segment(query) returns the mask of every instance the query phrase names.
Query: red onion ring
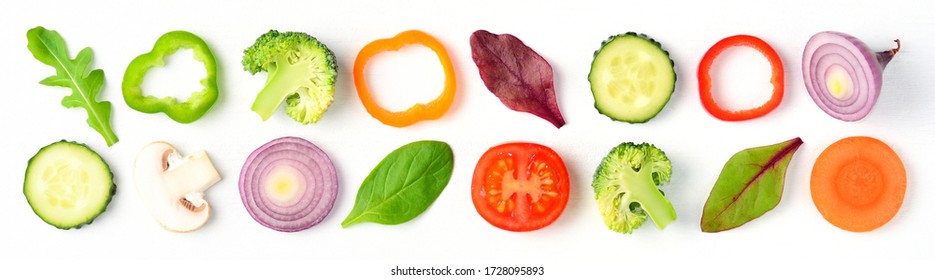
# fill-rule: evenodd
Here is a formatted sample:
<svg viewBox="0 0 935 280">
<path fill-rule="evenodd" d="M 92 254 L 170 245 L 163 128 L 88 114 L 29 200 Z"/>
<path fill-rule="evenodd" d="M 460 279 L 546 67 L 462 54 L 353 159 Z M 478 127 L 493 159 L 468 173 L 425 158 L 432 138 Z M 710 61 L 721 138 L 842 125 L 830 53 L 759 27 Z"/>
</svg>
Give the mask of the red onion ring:
<svg viewBox="0 0 935 280">
<path fill-rule="evenodd" d="M 899 39 L 895 49 L 877 53 L 873 52 L 861 41 L 850 35 L 838 32 L 827 31 L 818 33 L 812 36 L 806 45 L 803 55 L 803 74 L 806 87 L 811 97 L 820 108 L 831 116 L 844 121 L 857 121 L 867 116 L 878 98 L 882 84 L 882 72 L 886 65 L 899 50 Z"/>
<path fill-rule="evenodd" d="M 283 137 L 271 141 L 256 149 L 246 160 L 240 174 L 239 189 L 244 206 L 252 217 L 259 223 L 274 230 L 286 232 L 294 232 L 304 230 L 321 222 L 330 212 L 335 202 L 338 189 L 337 175 L 331 159 L 319 148 L 305 139 L 294 137 Z M 284 196 L 284 200 L 272 196 Z M 281 194 L 270 194 L 278 191 Z"/>
</svg>

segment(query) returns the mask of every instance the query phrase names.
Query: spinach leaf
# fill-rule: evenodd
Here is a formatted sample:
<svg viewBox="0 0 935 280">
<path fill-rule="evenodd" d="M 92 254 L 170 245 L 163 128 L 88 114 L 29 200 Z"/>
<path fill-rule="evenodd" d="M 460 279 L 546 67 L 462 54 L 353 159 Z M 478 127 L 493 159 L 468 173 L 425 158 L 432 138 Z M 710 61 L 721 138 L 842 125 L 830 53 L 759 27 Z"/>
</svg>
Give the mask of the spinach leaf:
<svg viewBox="0 0 935 280">
<path fill-rule="evenodd" d="M 436 199 L 444 189 L 448 183 L 452 174 L 454 161 L 452 150 L 448 144 L 440 141 L 418 141 L 403 146 L 390 153 L 375 167 L 363 182 L 358 192 L 355 204 L 351 212 L 342 223 L 343 228 L 362 222 L 371 222 L 389 225 L 401 224 L 414 218 L 426 210 Z"/>
<path fill-rule="evenodd" d="M 725 165 L 705 204 L 701 221 L 701 227 L 703 232 L 717 232 L 736 228 L 758 217 L 771 210 L 779 203 L 783 190 L 785 171 L 793 155 L 803 142 L 799 137 L 784 142 L 768 146 L 746 149 L 732 156 Z"/>
</svg>

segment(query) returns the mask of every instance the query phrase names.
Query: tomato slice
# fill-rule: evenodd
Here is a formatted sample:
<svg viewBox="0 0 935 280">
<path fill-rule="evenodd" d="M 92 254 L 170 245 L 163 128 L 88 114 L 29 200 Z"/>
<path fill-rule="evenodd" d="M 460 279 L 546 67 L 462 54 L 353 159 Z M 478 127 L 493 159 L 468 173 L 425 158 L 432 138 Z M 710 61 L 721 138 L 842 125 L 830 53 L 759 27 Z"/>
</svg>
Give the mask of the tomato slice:
<svg viewBox="0 0 935 280">
<path fill-rule="evenodd" d="M 479 160 L 474 172 L 471 192 L 474 205 L 479 214 L 492 225 L 505 230 L 514 231 L 532 231 L 549 225 L 561 215 L 568 201 L 569 195 L 569 179 L 566 167 L 560 156 L 553 150 L 545 146 L 533 143 L 507 143 L 490 148 Z"/>
</svg>

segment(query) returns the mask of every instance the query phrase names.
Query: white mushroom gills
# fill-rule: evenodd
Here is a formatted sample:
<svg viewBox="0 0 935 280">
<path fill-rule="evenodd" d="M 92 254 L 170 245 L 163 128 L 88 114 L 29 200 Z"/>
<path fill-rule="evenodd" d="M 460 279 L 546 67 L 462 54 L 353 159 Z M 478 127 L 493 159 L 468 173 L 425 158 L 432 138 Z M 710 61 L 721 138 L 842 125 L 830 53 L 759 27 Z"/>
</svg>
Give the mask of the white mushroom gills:
<svg viewBox="0 0 935 280">
<path fill-rule="evenodd" d="M 134 180 L 141 197 L 155 220 L 165 229 L 177 232 L 188 232 L 196 230 L 205 224 L 210 216 L 210 206 L 204 198 L 204 192 L 220 180 L 220 176 L 205 151 L 201 151 L 183 158 L 172 145 L 164 142 L 155 142 L 143 148 L 137 157 L 134 170 Z"/>
</svg>

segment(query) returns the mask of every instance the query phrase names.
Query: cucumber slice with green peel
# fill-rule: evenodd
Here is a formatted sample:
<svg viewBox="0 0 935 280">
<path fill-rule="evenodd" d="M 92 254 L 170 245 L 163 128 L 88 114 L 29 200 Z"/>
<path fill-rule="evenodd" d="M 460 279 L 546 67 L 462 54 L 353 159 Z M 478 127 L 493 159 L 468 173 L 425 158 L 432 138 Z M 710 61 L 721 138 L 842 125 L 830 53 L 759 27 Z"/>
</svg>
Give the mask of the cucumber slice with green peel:
<svg viewBox="0 0 935 280">
<path fill-rule="evenodd" d="M 51 225 L 61 229 L 79 228 L 85 224 L 89 224 L 105 210 L 116 190 L 113 180 L 113 175 L 105 161 L 95 152 L 83 144 L 61 140 L 42 148 L 30 159 L 27 167 L 23 191 L 29 204 L 33 210 L 42 220 Z"/>
<path fill-rule="evenodd" d="M 674 91 L 676 76 L 674 69 L 674 62 L 670 59 L 667 51 L 661 48 L 661 44 L 645 35 L 629 32 L 624 34 L 616 35 L 603 42 L 601 48 L 595 53 L 588 78 L 595 101 L 595 106 L 598 111 L 614 120 L 632 123 L 643 123 L 655 117 L 667 103 Z"/>
</svg>

